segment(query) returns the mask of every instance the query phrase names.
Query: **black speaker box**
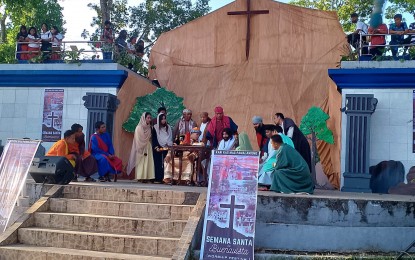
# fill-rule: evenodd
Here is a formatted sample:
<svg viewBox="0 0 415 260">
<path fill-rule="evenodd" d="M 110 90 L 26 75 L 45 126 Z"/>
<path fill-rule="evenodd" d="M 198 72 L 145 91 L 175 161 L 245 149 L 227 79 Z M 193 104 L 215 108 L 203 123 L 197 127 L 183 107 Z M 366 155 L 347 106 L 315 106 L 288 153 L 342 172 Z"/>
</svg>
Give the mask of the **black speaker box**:
<svg viewBox="0 0 415 260">
<path fill-rule="evenodd" d="M 69 183 L 74 177 L 74 169 L 73 167 L 67 158 L 58 156 L 46 156 L 39 158 L 34 158 L 30 167 L 29 172 L 32 177 L 36 183 L 41 183 L 56 184 L 65 185 Z"/>
</svg>

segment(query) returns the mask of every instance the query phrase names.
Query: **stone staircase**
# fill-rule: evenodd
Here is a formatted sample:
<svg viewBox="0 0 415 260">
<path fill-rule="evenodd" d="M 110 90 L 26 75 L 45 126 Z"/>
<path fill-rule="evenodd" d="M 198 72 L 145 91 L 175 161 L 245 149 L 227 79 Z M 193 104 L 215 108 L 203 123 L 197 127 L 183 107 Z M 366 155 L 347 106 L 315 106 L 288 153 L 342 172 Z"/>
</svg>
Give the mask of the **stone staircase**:
<svg viewBox="0 0 415 260">
<path fill-rule="evenodd" d="M 80 259 L 84 260 L 107 259 L 172 259 L 177 249 L 186 247 L 180 244 L 183 232 L 199 198 L 200 193 L 168 190 L 149 190 L 133 188 L 120 188 L 108 186 L 88 185 L 68 185 L 63 188 L 63 196 L 56 198 L 48 198 L 46 210 L 34 212 L 31 216 L 31 225 L 17 229 L 17 243 L 0 247 L 0 260 L 41 259 Z"/>
</svg>

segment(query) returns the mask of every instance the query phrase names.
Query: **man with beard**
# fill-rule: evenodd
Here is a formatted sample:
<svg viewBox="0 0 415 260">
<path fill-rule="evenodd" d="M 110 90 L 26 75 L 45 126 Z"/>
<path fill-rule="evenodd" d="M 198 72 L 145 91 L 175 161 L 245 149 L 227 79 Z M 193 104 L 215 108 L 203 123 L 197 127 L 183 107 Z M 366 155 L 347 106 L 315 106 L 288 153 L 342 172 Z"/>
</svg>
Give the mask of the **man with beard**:
<svg viewBox="0 0 415 260">
<path fill-rule="evenodd" d="M 220 150 L 235 150 L 235 149 L 237 145 L 236 139 L 234 138 L 232 134 L 232 130 L 229 128 L 224 128 L 222 132 L 222 140 L 220 141 L 217 149 Z"/>
<path fill-rule="evenodd" d="M 281 126 L 282 129 L 284 134 L 291 138 L 294 144 L 295 149 L 299 152 L 306 162 L 309 167 L 309 168 L 311 172 L 311 150 L 307 139 L 301 131 L 296 125 L 293 120 L 289 118 L 285 118 L 283 114 L 281 113 L 276 113 L 274 116 L 274 123 L 277 125 Z"/>
<path fill-rule="evenodd" d="M 219 106 L 214 109 L 215 113 L 215 115 L 210 122 L 207 127 L 206 132 L 206 136 L 205 145 L 208 139 L 214 148 L 216 148 L 221 140 L 223 139 L 223 132 L 224 128 L 230 128 L 232 132 L 233 133 L 237 133 L 238 127 L 230 117 L 224 115 L 224 112 L 222 107 Z"/>
<path fill-rule="evenodd" d="M 261 152 L 261 157 L 264 153 L 268 153 L 267 144 L 269 139 L 268 139 L 266 135 L 262 117 L 258 116 L 254 116 L 252 119 L 252 123 L 256 132 L 256 136 L 259 149 Z"/>
</svg>

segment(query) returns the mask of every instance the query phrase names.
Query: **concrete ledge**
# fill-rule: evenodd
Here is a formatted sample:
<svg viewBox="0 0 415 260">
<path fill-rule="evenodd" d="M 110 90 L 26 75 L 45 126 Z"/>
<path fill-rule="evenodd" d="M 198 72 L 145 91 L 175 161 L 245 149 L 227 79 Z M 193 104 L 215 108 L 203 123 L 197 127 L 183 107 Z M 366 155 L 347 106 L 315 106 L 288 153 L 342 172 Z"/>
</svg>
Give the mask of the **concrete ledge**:
<svg viewBox="0 0 415 260">
<path fill-rule="evenodd" d="M 200 221 L 203 220 L 202 213 L 203 215 L 206 203 L 207 193 L 201 193 L 191 213 L 183 232 L 178 244 L 176 251 L 173 255 L 172 259 L 176 260 L 187 259 L 194 259 L 190 257 L 192 248 L 194 248 L 192 245 L 199 236 L 200 232 Z M 200 244 L 199 247 L 200 249 Z"/>
<path fill-rule="evenodd" d="M 406 60 L 402 61 L 398 60 L 399 61 L 342 61 L 341 64 L 341 69 L 346 69 L 365 68 L 415 68 L 415 61 L 411 60 Z"/>
<path fill-rule="evenodd" d="M 323 252 L 344 252 L 348 253 L 353 252 L 396 252 L 403 251 L 414 239 L 415 227 L 339 227 L 311 225 L 285 224 L 272 224 L 256 223 L 256 233 L 262 235 L 255 238 L 255 248 L 273 249 L 294 251 Z"/>
<path fill-rule="evenodd" d="M 13 244 L 18 243 L 18 229 L 33 226 L 34 224 L 34 220 L 33 213 L 40 211 L 47 211 L 49 206 L 48 203 L 48 199 L 51 197 L 57 197 L 62 195 L 63 186 L 55 185 L 50 190 L 46 192 L 44 196 L 42 197 L 35 203 L 12 225 L 6 229 L 7 230 L 0 235 L 0 246 L 10 245 Z"/>
</svg>

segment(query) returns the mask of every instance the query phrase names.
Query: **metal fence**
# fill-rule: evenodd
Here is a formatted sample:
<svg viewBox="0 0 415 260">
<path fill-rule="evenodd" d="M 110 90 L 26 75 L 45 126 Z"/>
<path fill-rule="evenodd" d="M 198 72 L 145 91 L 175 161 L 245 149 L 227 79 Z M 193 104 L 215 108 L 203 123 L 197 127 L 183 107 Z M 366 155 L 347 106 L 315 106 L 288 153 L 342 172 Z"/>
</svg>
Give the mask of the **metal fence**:
<svg viewBox="0 0 415 260">
<path fill-rule="evenodd" d="M 363 56 L 362 51 L 365 48 L 371 49 L 369 48 L 374 47 L 393 47 L 404 48 L 404 51 L 403 55 L 407 54 L 406 53 L 406 50 L 412 46 L 415 46 L 415 44 L 407 43 L 409 44 L 387 44 L 389 36 L 395 35 L 397 34 L 388 34 L 390 33 L 384 34 L 372 34 L 366 33 L 368 34 L 359 34 L 359 45 L 357 49 L 359 56 Z M 364 36 L 367 39 L 372 37 L 373 36 L 384 36 L 385 38 L 385 44 L 374 45 L 370 43 L 370 40 L 364 40 Z M 415 37 L 415 33 L 408 33 L 403 35 L 403 36 L 407 36 L 410 38 Z"/>
</svg>

